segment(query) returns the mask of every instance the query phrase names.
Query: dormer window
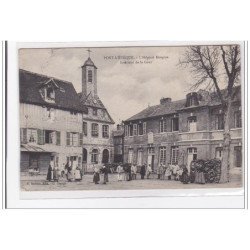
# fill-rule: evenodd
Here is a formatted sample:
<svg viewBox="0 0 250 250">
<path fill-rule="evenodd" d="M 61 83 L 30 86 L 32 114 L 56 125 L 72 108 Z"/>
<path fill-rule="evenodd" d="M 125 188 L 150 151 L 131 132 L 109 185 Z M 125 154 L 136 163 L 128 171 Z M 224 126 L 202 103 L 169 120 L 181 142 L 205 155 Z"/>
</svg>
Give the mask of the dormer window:
<svg viewBox="0 0 250 250">
<path fill-rule="evenodd" d="M 88 70 L 88 82 L 92 83 L 93 77 L 93 75 L 92 70 Z"/>
</svg>

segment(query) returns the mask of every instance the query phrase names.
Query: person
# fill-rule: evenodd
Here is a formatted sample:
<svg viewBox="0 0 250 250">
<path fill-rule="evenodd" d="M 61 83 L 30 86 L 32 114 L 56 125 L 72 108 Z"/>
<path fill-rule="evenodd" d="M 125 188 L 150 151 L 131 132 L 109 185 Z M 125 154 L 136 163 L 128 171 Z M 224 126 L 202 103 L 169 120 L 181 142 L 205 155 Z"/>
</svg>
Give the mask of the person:
<svg viewBox="0 0 250 250">
<path fill-rule="evenodd" d="M 183 171 L 183 169 L 181 165 L 177 171 L 176 176 L 176 181 L 180 181 Z"/>
<path fill-rule="evenodd" d="M 160 165 L 158 167 L 157 171 L 158 179 L 162 179 L 161 178 L 163 171 L 163 165 L 161 162 Z"/>
<path fill-rule="evenodd" d="M 126 164 L 125 163 L 123 167 L 124 177 L 124 181 L 127 181 L 128 179 L 128 165 Z"/>
<path fill-rule="evenodd" d="M 106 184 L 108 181 L 108 170 L 106 166 L 104 164 L 101 170 L 101 171 L 103 174 L 103 184 Z"/>
<path fill-rule="evenodd" d="M 71 182 L 73 181 L 73 177 L 72 170 L 71 166 L 69 166 L 67 172 L 67 179 L 70 183 Z"/>
<path fill-rule="evenodd" d="M 167 180 L 171 180 L 172 171 L 171 166 L 169 163 L 166 168 L 165 175 L 167 179 Z"/>
<path fill-rule="evenodd" d="M 182 166 L 183 172 L 181 178 L 181 182 L 184 184 L 188 184 L 189 183 L 189 179 L 188 170 L 186 166 L 184 165 Z"/>
<path fill-rule="evenodd" d="M 127 181 L 131 181 L 132 180 L 131 171 L 131 165 L 130 163 L 127 167 L 127 173 L 128 171 L 127 175 L 128 173 L 127 180 Z"/>
<path fill-rule="evenodd" d="M 52 180 L 52 169 L 51 165 L 49 165 L 47 175 L 47 180 L 50 181 Z"/>
<path fill-rule="evenodd" d="M 99 184 L 100 178 L 99 169 L 96 165 L 94 168 L 93 182 L 96 184 Z"/>
<path fill-rule="evenodd" d="M 144 178 L 146 171 L 146 164 L 143 164 L 141 167 L 140 171 L 141 177 L 141 179 L 145 179 Z"/>
<path fill-rule="evenodd" d="M 55 166 L 53 170 L 53 180 L 57 182 L 58 182 L 59 178 L 59 170 L 57 166 Z"/>
<path fill-rule="evenodd" d="M 172 166 L 172 171 L 173 179 L 176 180 L 177 180 L 177 173 L 179 170 L 180 169 L 178 165 L 172 165 L 171 168 Z"/>
<path fill-rule="evenodd" d="M 136 164 L 132 164 L 131 168 L 132 180 L 136 180 L 137 170 L 137 168 Z"/>
<path fill-rule="evenodd" d="M 74 172 L 75 177 L 75 181 L 81 181 L 82 178 L 81 173 L 79 166 L 77 166 L 75 170 L 75 174 Z"/>
<path fill-rule="evenodd" d="M 195 183 L 201 184 L 205 184 L 205 180 L 204 171 L 200 168 L 201 169 L 196 169 L 195 174 Z"/>
<path fill-rule="evenodd" d="M 122 175 L 123 169 L 121 165 L 121 163 L 120 163 L 117 168 L 118 177 L 117 175 L 118 181 L 122 181 Z"/>
<path fill-rule="evenodd" d="M 151 164 L 148 164 L 147 169 L 147 179 L 149 179 L 149 177 L 152 172 Z"/>
</svg>

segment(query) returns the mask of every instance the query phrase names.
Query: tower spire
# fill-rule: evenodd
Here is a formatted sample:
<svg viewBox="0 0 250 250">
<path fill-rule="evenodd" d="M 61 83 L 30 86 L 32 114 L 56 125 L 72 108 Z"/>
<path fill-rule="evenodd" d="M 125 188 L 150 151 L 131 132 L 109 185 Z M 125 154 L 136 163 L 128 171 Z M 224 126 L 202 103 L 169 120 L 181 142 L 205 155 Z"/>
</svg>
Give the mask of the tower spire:
<svg viewBox="0 0 250 250">
<path fill-rule="evenodd" d="M 93 52 L 89 49 L 88 50 L 87 49 L 88 53 L 90 59 L 90 53 Z"/>
</svg>

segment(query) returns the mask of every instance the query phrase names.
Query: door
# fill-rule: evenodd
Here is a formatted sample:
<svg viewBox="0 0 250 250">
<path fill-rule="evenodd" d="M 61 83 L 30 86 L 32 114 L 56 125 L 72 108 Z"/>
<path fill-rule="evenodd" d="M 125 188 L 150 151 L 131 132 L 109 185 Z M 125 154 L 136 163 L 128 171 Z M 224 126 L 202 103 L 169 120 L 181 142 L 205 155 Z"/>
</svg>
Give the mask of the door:
<svg viewBox="0 0 250 250">
<path fill-rule="evenodd" d="M 151 160 L 151 165 L 153 171 L 154 169 L 154 157 L 156 156 L 152 155 Z"/>
<path fill-rule="evenodd" d="M 235 166 L 240 168 L 241 166 L 242 168 L 242 150 L 241 146 L 237 146 L 236 148 L 235 146 Z"/>
<path fill-rule="evenodd" d="M 191 163 L 193 160 L 197 160 L 197 148 L 188 148 L 187 163 L 187 167 L 189 174 L 190 172 L 190 167 Z"/>
<path fill-rule="evenodd" d="M 107 163 L 109 162 L 109 151 L 106 149 L 104 149 L 103 152 L 102 163 L 106 164 Z"/>
<path fill-rule="evenodd" d="M 31 153 L 30 155 L 29 168 L 37 169 L 38 167 L 38 165 L 39 155 L 35 153 Z"/>
</svg>

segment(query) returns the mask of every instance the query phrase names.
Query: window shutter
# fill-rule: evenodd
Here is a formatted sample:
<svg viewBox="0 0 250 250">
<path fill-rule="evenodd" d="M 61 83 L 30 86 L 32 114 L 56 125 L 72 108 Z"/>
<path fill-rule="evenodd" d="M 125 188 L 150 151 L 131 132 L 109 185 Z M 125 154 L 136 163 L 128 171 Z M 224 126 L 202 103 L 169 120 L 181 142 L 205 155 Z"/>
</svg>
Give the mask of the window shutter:
<svg viewBox="0 0 250 250">
<path fill-rule="evenodd" d="M 82 146 L 83 144 L 83 134 L 81 133 L 79 133 L 79 146 Z"/>
<path fill-rule="evenodd" d="M 37 131 L 38 143 L 39 145 L 43 145 L 45 141 L 44 138 L 45 140 L 44 135 L 44 130 L 38 129 Z"/>
<path fill-rule="evenodd" d="M 21 128 L 20 134 L 21 136 L 21 143 L 25 143 L 23 144 L 27 143 L 27 128 Z"/>
<path fill-rule="evenodd" d="M 56 131 L 56 145 L 60 145 L 61 143 L 61 133 L 58 131 Z"/>
<path fill-rule="evenodd" d="M 69 146 L 70 144 L 70 132 L 66 132 L 66 145 Z"/>
</svg>

